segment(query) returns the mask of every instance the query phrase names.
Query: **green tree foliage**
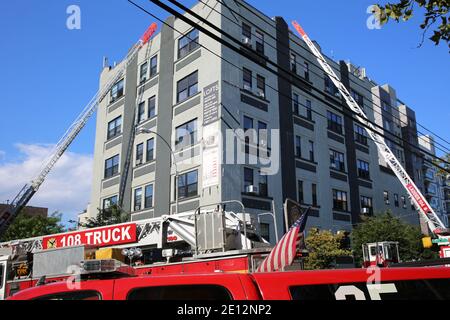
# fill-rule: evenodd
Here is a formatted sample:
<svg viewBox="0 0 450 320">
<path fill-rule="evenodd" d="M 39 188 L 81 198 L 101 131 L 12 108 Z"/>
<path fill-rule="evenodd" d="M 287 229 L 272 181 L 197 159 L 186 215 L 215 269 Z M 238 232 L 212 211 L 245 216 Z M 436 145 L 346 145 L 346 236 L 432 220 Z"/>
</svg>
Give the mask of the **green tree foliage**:
<svg viewBox="0 0 450 320">
<path fill-rule="evenodd" d="M 447 153 L 447 154 L 439 159 L 434 160 L 435 165 L 438 167 L 438 174 L 443 177 L 445 177 L 450 176 L 450 172 L 449 174 L 450 168 L 450 164 L 449 166 L 450 160 L 450 153 Z"/>
<path fill-rule="evenodd" d="M 448 23 L 449 18 L 450 0 L 396 0 L 399 2 L 393 3 L 388 2 L 388 3 L 384 5 L 377 4 L 374 8 L 374 12 L 381 24 L 384 24 L 391 20 L 398 22 L 402 20 L 407 22 L 419 8 L 425 10 L 424 19 L 420 27 L 423 31 L 422 38 L 419 47 L 423 44 L 427 31 L 434 25 L 433 35 L 428 39 L 432 40 L 437 46 L 441 41 L 445 41 L 450 48 L 450 26 Z"/>
<path fill-rule="evenodd" d="M 437 254 L 429 249 L 424 249 L 421 240 L 423 236 L 419 227 L 408 224 L 393 216 L 389 211 L 385 213 L 376 215 L 372 217 L 362 217 L 363 222 L 355 227 L 351 233 L 352 247 L 355 260 L 359 265 L 362 261 L 362 244 L 386 241 L 395 241 L 399 242 L 399 253 L 401 261 L 410 261 L 429 258 L 437 258 Z"/>
<path fill-rule="evenodd" d="M 87 228 L 91 228 L 105 226 L 114 224 L 123 223 L 128 221 L 129 215 L 122 210 L 119 206 L 115 205 L 111 205 L 108 209 L 98 209 L 98 215 L 94 218 L 87 218 L 85 222 L 78 224 L 82 227 Z"/>
<path fill-rule="evenodd" d="M 309 255 L 305 260 L 305 269 L 313 270 L 314 269 L 326 269 L 334 267 L 336 257 L 343 256 L 347 256 L 351 255 L 351 251 L 342 248 L 342 244 L 344 236 L 343 234 L 334 234 L 330 231 L 326 230 L 320 230 L 313 228 L 309 230 L 309 232 L 305 240 Z"/>
<path fill-rule="evenodd" d="M 39 236 L 64 232 L 65 230 L 64 226 L 61 224 L 61 220 L 62 214 L 56 212 L 47 217 L 40 216 L 38 215 L 32 216 L 24 214 L 19 214 L 3 236 L 1 241 L 7 241 L 26 238 L 35 237 Z"/>
</svg>

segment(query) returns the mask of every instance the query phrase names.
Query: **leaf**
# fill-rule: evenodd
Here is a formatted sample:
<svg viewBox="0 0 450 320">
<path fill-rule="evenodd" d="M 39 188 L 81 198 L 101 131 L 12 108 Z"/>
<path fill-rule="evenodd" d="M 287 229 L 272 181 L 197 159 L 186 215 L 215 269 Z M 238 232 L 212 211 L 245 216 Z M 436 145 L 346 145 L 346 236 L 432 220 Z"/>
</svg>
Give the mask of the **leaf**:
<svg viewBox="0 0 450 320">
<path fill-rule="evenodd" d="M 435 41 L 435 45 L 437 45 L 441 42 L 440 41 L 442 34 L 438 31 L 434 31 L 434 35 L 432 37 L 428 38 L 433 41 L 434 43 Z"/>
</svg>

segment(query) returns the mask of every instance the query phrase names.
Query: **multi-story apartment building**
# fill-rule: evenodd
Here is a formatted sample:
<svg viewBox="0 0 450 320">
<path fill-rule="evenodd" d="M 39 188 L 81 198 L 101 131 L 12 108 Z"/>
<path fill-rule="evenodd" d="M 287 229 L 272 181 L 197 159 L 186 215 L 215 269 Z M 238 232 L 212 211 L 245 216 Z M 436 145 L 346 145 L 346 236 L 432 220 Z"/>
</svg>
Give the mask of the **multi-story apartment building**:
<svg viewBox="0 0 450 320">
<path fill-rule="evenodd" d="M 296 199 L 306 206 L 312 206 L 308 226 L 337 230 L 350 230 L 363 214 L 369 215 L 388 210 L 412 223 L 418 223 L 418 216 L 408 200 L 407 193 L 381 158 L 374 143 L 369 140 L 363 128 L 350 117 L 343 100 L 301 39 L 294 34 L 282 18 L 270 18 L 245 2 L 239 1 L 225 1 L 227 7 L 219 3 L 212 8 L 201 3 L 191 9 L 242 42 L 240 48 L 255 58 L 249 59 L 229 49 L 175 17 L 169 17 L 161 30 L 128 67 L 124 78 L 116 84 L 107 98 L 102 101 L 98 108 L 91 203 L 85 216 L 94 216 L 98 209 L 117 202 L 120 182 L 136 113 L 137 133 L 132 146 L 132 162 L 123 198 L 123 208 L 135 220 L 193 210 L 198 207 L 228 200 L 239 200 L 253 216 L 275 210 L 280 233 L 284 228 L 283 203 L 286 198 Z M 348 62 L 327 60 L 363 107 L 370 120 L 401 138 L 403 128 L 398 120 L 402 111 L 397 103 L 395 91 L 388 85 L 378 86 Z M 269 215 L 261 216 L 261 232 L 274 242 L 274 226 Z M 403 164 L 414 172 L 415 165 L 404 148 L 393 145 Z M 115 68 L 107 67 L 101 73 L 100 86 L 114 74 Z M 281 73 L 276 75 L 257 62 Z M 230 204 L 226 209 L 241 211 Z M 274 68 L 270 61 L 277 63 L 281 70 Z M 142 99 L 135 100 L 142 92 Z"/>
<path fill-rule="evenodd" d="M 424 158 L 428 161 L 424 161 L 423 165 L 424 193 L 427 200 L 444 223 L 448 226 L 448 215 L 446 201 L 448 198 L 449 183 L 447 177 L 440 174 L 436 166 L 432 164 L 434 159 L 425 153 Z M 423 135 L 419 137 L 419 143 L 421 148 L 429 153 L 436 155 L 435 143 L 433 137 L 428 135 Z"/>
</svg>

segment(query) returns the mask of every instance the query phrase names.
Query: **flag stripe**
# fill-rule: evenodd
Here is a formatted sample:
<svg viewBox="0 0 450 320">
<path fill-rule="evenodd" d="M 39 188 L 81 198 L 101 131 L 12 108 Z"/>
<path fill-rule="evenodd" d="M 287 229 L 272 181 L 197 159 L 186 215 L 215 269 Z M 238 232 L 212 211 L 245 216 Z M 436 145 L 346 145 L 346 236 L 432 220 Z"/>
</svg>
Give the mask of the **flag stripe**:
<svg viewBox="0 0 450 320">
<path fill-rule="evenodd" d="M 263 261 L 257 269 L 256 272 L 267 272 L 276 271 L 282 269 L 287 266 L 291 265 L 294 259 L 295 259 L 296 253 L 301 243 L 302 234 L 306 224 L 307 212 L 298 219 L 288 231 L 274 247 L 269 254 Z"/>
</svg>

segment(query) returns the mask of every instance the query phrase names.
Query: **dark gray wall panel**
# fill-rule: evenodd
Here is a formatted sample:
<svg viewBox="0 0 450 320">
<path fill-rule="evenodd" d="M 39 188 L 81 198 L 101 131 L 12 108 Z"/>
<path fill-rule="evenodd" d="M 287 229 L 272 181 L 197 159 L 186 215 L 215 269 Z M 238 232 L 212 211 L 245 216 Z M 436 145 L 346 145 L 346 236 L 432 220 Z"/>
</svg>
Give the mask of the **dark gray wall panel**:
<svg viewBox="0 0 450 320">
<path fill-rule="evenodd" d="M 296 163 L 296 168 L 298 168 L 312 172 L 316 172 L 316 166 L 311 164 L 306 163 L 302 161 L 297 160 Z"/>
<path fill-rule="evenodd" d="M 177 72 L 178 71 L 180 70 L 191 63 L 197 59 L 201 57 L 201 50 L 199 50 L 191 54 L 187 57 L 178 63 L 177 63 L 175 68 Z"/>
<path fill-rule="evenodd" d="M 151 173 L 155 171 L 155 163 L 151 163 L 151 164 L 143 166 L 142 168 L 138 168 L 134 170 L 134 178 L 137 178 L 144 175 Z"/>
<path fill-rule="evenodd" d="M 186 102 L 179 105 L 174 108 L 174 114 L 177 115 L 190 109 L 191 108 L 196 106 L 200 104 L 201 102 L 201 97 L 199 94 L 198 96 L 187 101 Z"/>
<path fill-rule="evenodd" d="M 118 176 L 116 177 L 103 182 L 102 187 L 104 189 L 108 188 L 115 185 L 119 184 L 120 180 L 120 177 Z"/>
<path fill-rule="evenodd" d="M 116 146 L 122 143 L 122 136 L 118 137 L 117 137 L 110 141 L 105 143 L 105 150 L 108 150 L 115 146 Z"/>
</svg>

